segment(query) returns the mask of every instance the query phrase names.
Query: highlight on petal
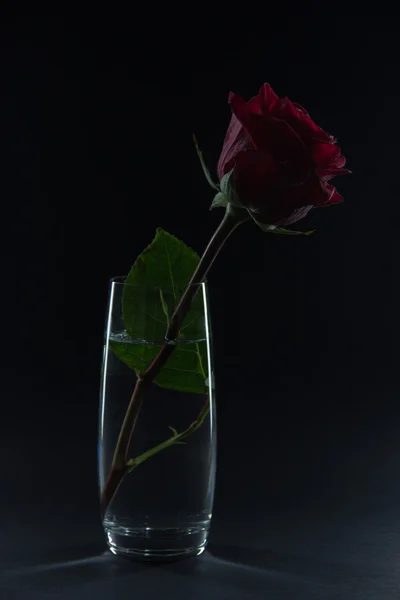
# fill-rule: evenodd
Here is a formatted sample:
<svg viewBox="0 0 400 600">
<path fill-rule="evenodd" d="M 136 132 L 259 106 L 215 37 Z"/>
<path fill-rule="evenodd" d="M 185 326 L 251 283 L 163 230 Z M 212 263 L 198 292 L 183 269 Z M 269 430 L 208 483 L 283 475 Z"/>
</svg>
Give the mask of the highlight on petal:
<svg viewBox="0 0 400 600">
<path fill-rule="evenodd" d="M 303 113 L 306 116 L 310 118 L 309 114 L 305 108 L 304 110 L 304 107 L 297 103 L 292 102 L 293 106 L 296 108 L 299 113 Z"/>
<path fill-rule="evenodd" d="M 333 177 L 343 175 L 349 174 L 353 173 L 350 170 L 342 168 L 328 168 L 326 169 L 317 169 L 317 172 L 319 176 L 323 182 L 326 182 L 333 178 Z"/>
<path fill-rule="evenodd" d="M 333 163 L 336 168 L 342 168 L 346 163 L 346 158 L 341 154 L 340 153 Z"/>
<path fill-rule="evenodd" d="M 329 189 L 330 193 L 329 200 L 323 204 L 327 206 L 334 204 L 338 204 L 343 203 L 343 198 L 337 191 L 335 187 L 329 184 L 325 183 L 325 186 Z"/>
</svg>

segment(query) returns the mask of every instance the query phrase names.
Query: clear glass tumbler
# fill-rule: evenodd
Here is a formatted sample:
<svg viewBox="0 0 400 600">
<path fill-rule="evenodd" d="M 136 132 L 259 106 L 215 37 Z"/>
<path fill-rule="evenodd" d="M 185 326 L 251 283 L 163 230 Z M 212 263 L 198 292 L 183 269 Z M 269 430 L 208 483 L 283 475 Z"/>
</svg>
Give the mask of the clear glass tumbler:
<svg viewBox="0 0 400 600">
<path fill-rule="evenodd" d="M 202 553 L 206 545 L 212 514 L 216 469 L 216 423 L 214 381 L 212 366 L 212 347 L 206 282 L 197 285 L 191 308 L 183 321 L 176 339 L 166 340 L 168 320 L 177 302 L 177 290 L 142 286 L 128 285 L 123 276 L 110 279 L 100 393 L 98 460 L 100 496 L 102 496 L 110 471 L 117 442 L 127 409 L 138 378 L 156 358 L 164 344 L 175 346 L 169 358 L 147 390 L 137 415 L 125 458 L 132 467 L 124 476 L 112 499 L 103 512 L 102 517 L 109 548 L 114 554 L 149 560 L 168 560 Z M 127 316 L 126 300 L 134 307 L 133 315 Z"/>
</svg>

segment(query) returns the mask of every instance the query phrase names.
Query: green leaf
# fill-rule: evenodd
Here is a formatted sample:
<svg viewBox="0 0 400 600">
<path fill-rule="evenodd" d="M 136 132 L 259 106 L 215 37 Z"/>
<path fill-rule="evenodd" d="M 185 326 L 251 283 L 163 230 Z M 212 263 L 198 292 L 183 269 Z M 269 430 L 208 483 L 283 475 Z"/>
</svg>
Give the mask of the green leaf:
<svg viewBox="0 0 400 600">
<path fill-rule="evenodd" d="M 316 231 L 314 228 L 314 230 L 304 231 L 305 232 L 291 230 L 280 228 L 276 228 L 272 233 L 284 235 L 304 235 L 306 236 L 310 235 Z"/>
<path fill-rule="evenodd" d="M 218 192 L 215 196 L 210 207 L 210 210 L 214 208 L 221 207 L 226 207 L 228 203 L 228 199 L 222 192 Z"/>
<path fill-rule="evenodd" d="M 177 345 L 167 362 L 153 381 L 162 388 L 191 393 L 205 394 L 209 391 L 206 382 L 207 348 L 205 340 L 194 344 L 181 344 Z M 162 344 L 156 345 L 120 342 L 115 340 L 109 340 L 109 346 L 118 358 L 134 371 L 139 372 L 146 370 L 162 348 Z"/>
<path fill-rule="evenodd" d="M 203 171 L 208 182 L 214 189 L 219 190 L 218 184 L 217 186 L 212 179 L 211 175 L 207 166 L 204 160 L 203 155 L 198 145 L 197 140 L 194 134 L 193 135 L 193 140 L 195 145 L 196 151 L 200 160 Z"/>
<path fill-rule="evenodd" d="M 234 168 L 223 176 L 220 183 L 221 191 L 227 198 L 229 203 L 237 207 L 241 208 L 245 208 L 241 202 L 235 188 L 234 183 Z"/>
<path fill-rule="evenodd" d="M 199 262 L 199 256 L 185 244 L 167 232 L 159 228 L 153 241 L 136 260 L 127 277 L 122 298 L 122 308 L 124 324 L 129 339 L 120 341 L 116 339 L 110 340 L 110 347 L 120 360 L 136 372 L 144 372 L 156 357 L 164 343 L 169 321 Z M 182 323 L 176 342 L 176 347 L 167 362 L 153 381 L 161 387 L 195 393 L 207 393 L 207 354 L 202 286 L 194 297 L 190 308 Z"/>
<path fill-rule="evenodd" d="M 167 303 L 166 303 L 162 289 L 160 287 L 159 291 L 160 295 L 160 299 L 163 311 L 166 317 L 167 322 L 167 326 L 169 326 L 170 321 L 168 307 Z"/>
</svg>

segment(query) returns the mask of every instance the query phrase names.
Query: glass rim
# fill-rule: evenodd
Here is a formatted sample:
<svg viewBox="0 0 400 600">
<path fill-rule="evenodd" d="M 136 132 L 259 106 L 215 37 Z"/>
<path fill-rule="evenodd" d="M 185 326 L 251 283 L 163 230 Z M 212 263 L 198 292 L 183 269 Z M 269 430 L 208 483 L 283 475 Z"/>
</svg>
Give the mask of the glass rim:
<svg viewBox="0 0 400 600">
<path fill-rule="evenodd" d="M 109 278 L 109 285 L 126 285 L 131 287 L 149 289 L 153 289 L 157 287 L 156 283 L 155 285 L 138 284 L 126 284 L 125 282 L 127 275 L 122 276 L 116 276 Z M 191 284 L 191 287 L 200 287 L 207 283 L 207 277 L 201 283 Z M 167 286 L 163 285 L 161 289 L 171 289 L 174 287 L 171 285 Z"/>
</svg>

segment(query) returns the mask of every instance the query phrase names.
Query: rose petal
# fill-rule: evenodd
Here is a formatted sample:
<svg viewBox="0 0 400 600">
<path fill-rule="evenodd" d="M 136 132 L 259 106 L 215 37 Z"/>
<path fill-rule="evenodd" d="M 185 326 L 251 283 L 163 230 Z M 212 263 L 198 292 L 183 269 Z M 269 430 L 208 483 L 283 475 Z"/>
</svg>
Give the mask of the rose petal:
<svg viewBox="0 0 400 600">
<path fill-rule="evenodd" d="M 218 161 L 217 170 L 219 180 L 221 180 L 224 175 L 231 170 L 233 157 L 238 153 L 248 148 L 254 148 L 250 138 L 240 122 L 233 113 L 225 138 L 220 156 Z"/>
<path fill-rule="evenodd" d="M 305 112 L 303 108 L 296 108 L 298 117 L 303 126 L 307 128 L 308 135 L 311 135 L 313 139 L 328 143 L 335 143 L 335 138 L 326 132 L 313 121 L 308 113 Z M 307 131 L 304 129 L 304 133 Z"/>
<path fill-rule="evenodd" d="M 341 151 L 339 147 L 332 143 L 316 143 L 312 149 L 312 157 L 316 167 L 320 169 L 331 168 L 335 167 L 340 168 L 344 166 L 347 160 L 341 155 Z"/>
<path fill-rule="evenodd" d="M 250 215 L 252 216 L 254 220 L 260 223 L 268 225 L 285 226 L 292 224 L 305 217 L 313 207 L 312 205 L 305 205 L 299 208 L 290 209 L 280 208 L 272 208 L 262 213 L 257 213 L 259 212 L 249 210 Z"/>
<path fill-rule="evenodd" d="M 261 97 L 258 95 L 251 98 L 251 99 L 247 101 L 248 108 L 253 112 L 257 114 L 261 114 L 262 112 L 262 102 Z"/>
<path fill-rule="evenodd" d="M 249 99 L 246 103 L 250 111 L 256 114 L 261 114 L 262 112 L 262 98 L 259 94 Z M 235 93 L 231 91 L 229 94 L 228 99 L 228 103 L 231 104 L 231 102 L 232 98 L 237 95 Z"/>
<path fill-rule="evenodd" d="M 306 217 L 312 208 L 318 208 L 323 206 L 327 206 L 335 204 L 339 204 L 343 202 L 343 198 L 333 186 L 328 186 L 332 188 L 329 192 L 329 200 L 322 204 L 312 206 L 310 205 L 306 205 L 285 214 L 276 212 L 275 214 L 271 212 L 269 215 L 270 221 L 264 221 L 256 214 L 252 217 L 262 223 L 272 224 L 278 226 L 288 226 Z"/>
<path fill-rule="evenodd" d="M 278 164 L 271 155 L 258 151 L 245 151 L 238 154 L 234 160 L 234 177 L 235 187 L 241 201 L 246 207 L 251 207 L 255 209 L 263 209 L 269 193 L 272 197 L 272 190 L 283 185 L 284 181 Z"/>
<path fill-rule="evenodd" d="M 293 106 L 301 113 L 302 113 L 306 116 L 309 117 L 309 114 L 300 104 L 292 102 Z"/>
<path fill-rule="evenodd" d="M 246 151 L 235 157 L 234 165 L 234 182 L 236 191 L 241 202 L 258 221 L 269 224 L 289 224 L 288 220 L 294 211 L 308 206 L 323 205 L 329 202 L 334 189 L 322 183 L 315 169 L 310 173 L 305 182 L 297 185 L 289 185 L 287 179 L 284 167 L 275 161 L 273 157 L 259 151 Z M 300 218 L 297 213 L 293 218 L 296 220 Z"/>
<path fill-rule="evenodd" d="M 299 120 L 299 117 L 295 107 L 290 100 L 286 97 L 278 99 L 274 104 L 273 111 L 270 111 L 277 117 L 285 120 L 292 126 L 293 123 Z"/>
<path fill-rule="evenodd" d="M 267 82 L 260 89 L 258 94 L 246 102 L 242 97 L 231 92 L 229 96 L 232 112 L 232 116 L 218 163 L 218 174 L 220 179 L 233 168 L 235 185 L 241 201 L 260 222 L 284 225 L 297 221 L 314 206 L 322 206 L 337 203 L 343 200 L 334 187 L 326 183 L 334 176 L 350 173 L 348 169 L 343 168 L 346 162 L 334 138 L 314 123 L 308 113 L 301 105 L 293 103 L 287 98 L 279 98 Z"/>
<path fill-rule="evenodd" d="M 273 156 L 276 160 L 284 162 L 289 162 L 295 178 L 300 179 L 310 171 L 311 167 L 311 162 L 307 151 L 302 141 L 296 132 L 284 121 L 275 117 L 269 113 L 258 115 L 250 111 L 245 101 L 240 96 L 234 95 L 231 98 L 231 104 L 232 110 L 247 132 L 253 143 L 256 149 Z"/>
<path fill-rule="evenodd" d="M 346 159 L 343 155 L 339 154 L 339 155 L 336 159 L 333 164 L 338 169 L 343 167 L 346 163 Z"/>
<path fill-rule="evenodd" d="M 333 139 L 331 136 L 314 123 L 305 109 L 299 105 L 292 103 L 286 96 L 274 103 L 270 110 L 276 116 L 286 121 L 298 134 L 302 140 L 306 142 L 306 144 L 312 140 L 318 140 L 323 142 L 332 143 Z"/>
<path fill-rule="evenodd" d="M 289 186 L 284 189 L 281 199 L 281 202 L 287 206 L 291 206 L 294 208 L 298 208 L 309 205 L 317 206 L 326 204 L 329 200 L 332 193 L 328 185 L 321 182 L 317 172 L 313 170 L 307 179 L 303 184 L 296 186 Z"/>
<path fill-rule="evenodd" d="M 330 193 L 330 196 L 328 201 L 324 203 L 325 206 L 342 203 L 343 202 L 343 198 L 337 191 L 335 187 L 329 184 L 325 183 L 325 187 L 329 189 Z"/>
<path fill-rule="evenodd" d="M 270 107 L 273 102 L 278 100 L 279 98 L 268 83 L 266 83 L 260 88 L 258 96 L 259 96 L 261 100 L 261 106 L 264 112 L 270 110 Z"/>
<path fill-rule="evenodd" d="M 292 224 L 306 217 L 310 211 L 314 207 L 311 205 L 307 205 L 300 208 L 295 209 L 291 212 L 280 216 L 276 215 L 272 224 L 279 226 L 287 226 Z"/>
<path fill-rule="evenodd" d="M 349 174 L 353 173 L 350 170 L 341 168 L 328 168 L 326 169 L 318 169 L 317 171 L 319 176 L 323 182 L 326 182 L 333 178 L 333 177 L 343 175 Z"/>
<path fill-rule="evenodd" d="M 309 143 L 314 140 L 328 143 L 332 143 L 335 141 L 333 137 L 317 125 L 315 123 L 304 109 L 290 102 L 290 112 L 287 110 L 285 117 L 293 128 L 300 136 L 305 141 Z"/>
</svg>

